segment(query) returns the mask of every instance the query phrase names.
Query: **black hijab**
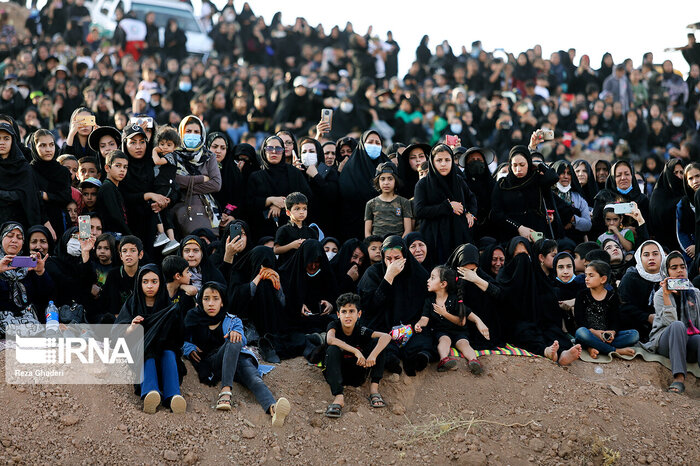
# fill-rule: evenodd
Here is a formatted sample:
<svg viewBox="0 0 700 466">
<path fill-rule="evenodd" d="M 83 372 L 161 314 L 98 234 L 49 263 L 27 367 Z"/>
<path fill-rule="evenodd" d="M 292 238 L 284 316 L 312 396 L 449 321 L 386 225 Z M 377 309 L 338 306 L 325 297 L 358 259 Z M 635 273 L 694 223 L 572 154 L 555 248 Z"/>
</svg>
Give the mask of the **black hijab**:
<svg viewBox="0 0 700 466">
<path fill-rule="evenodd" d="M 572 163 L 574 170 L 580 165 L 585 165 L 588 176 L 588 180 L 585 186 L 581 186 L 581 193 L 584 198 L 587 202 L 589 206 L 593 205 L 595 196 L 597 193 L 599 188 L 596 182 L 595 174 L 592 169 L 590 165 L 586 160 L 582 159 L 578 159 Z"/>
<path fill-rule="evenodd" d="M 315 292 L 326 296 L 329 302 L 334 302 L 338 295 L 335 277 L 321 243 L 314 239 L 306 239 L 286 263 L 282 265 L 279 270 L 282 286 L 285 291 L 287 308 L 289 316 L 298 316 L 308 292 L 310 279 L 306 270 L 307 265 L 318 260 L 321 268 L 313 278 Z"/>
<path fill-rule="evenodd" d="M 574 258 L 569 252 L 560 252 L 553 258 L 553 270 L 552 274 L 554 278 L 553 282 L 557 298 L 564 301 L 566 300 L 575 299 L 579 291 L 586 287 L 585 283 L 575 280 L 575 272 L 573 272 L 571 281 L 567 283 L 562 282 L 556 275 L 557 263 L 563 259 L 568 258 L 572 260 L 572 266 L 576 265 Z"/>
<path fill-rule="evenodd" d="M 187 312 L 184 321 L 185 328 L 189 328 L 199 326 L 217 325 L 223 321 L 226 315 L 227 299 L 226 287 L 223 283 L 211 281 L 204 283 L 201 289 L 198 293 L 196 299 L 197 306 Z M 214 289 L 218 291 L 221 297 L 223 305 L 219 313 L 214 316 L 210 316 L 204 309 L 203 301 L 203 294 L 206 289 Z"/>
<path fill-rule="evenodd" d="M 273 195 L 281 195 L 285 196 L 292 192 L 301 192 L 308 195 L 310 191 L 308 184 L 303 174 L 297 169 L 291 165 L 286 163 L 284 153 L 277 164 L 273 164 L 268 161 L 265 147 L 271 139 L 278 140 L 284 149 L 284 141 L 279 136 L 270 136 L 264 140 L 260 148 L 259 153 L 261 164 L 262 179 L 266 186 L 266 191 Z"/>
<path fill-rule="evenodd" d="M 147 264 L 140 268 L 135 278 L 134 285 L 134 291 L 124 304 L 114 324 L 129 325 L 136 316 L 145 317 L 141 324 L 144 330 L 144 361 L 150 358 L 156 358 L 165 350 L 171 350 L 179 355 L 184 341 L 184 328 L 178 304 L 171 304 L 167 293 L 165 281 L 156 264 Z M 151 271 L 158 276 L 160 285 L 156 295 L 154 304 L 151 308 L 147 307 L 141 283 L 144 276 Z M 114 335 L 115 328 L 113 331 L 113 337 L 122 335 Z"/>
<path fill-rule="evenodd" d="M 493 348 L 502 343 L 500 336 L 500 323 L 497 315 L 493 310 L 489 296 L 472 283 L 459 278 L 458 283 L 458 299 L 479 316 L 489 329 L 490 339 L 486 340 L 478 331 L 473 323 L 468 322 L 470 333 L 470 344 L 476 349 Z M 468 243 L 458 246 L 447 259 L 446 265 L 450 267 L 459 275 L 457 269 L 473 263 L 478 266 L 481 260 L 478 249 L 475 245 Z M 491 284 L 492 277 L 479 266 L 476 270 L 478 276 Z"/>
<path fill-rule="evenodd" d="M 611 164 L 608 160 L 600 159 L 595 162 L 595 163 L 593 167 L 594 168 L 594 176 L 597 169 L 599 164 L 606 166 L 609 174 L 612 173 L 611 170 Z M 607 177 L 605 182 L 601 184 L 596 181 L 595 175 L 594 178 L 594 182 L 595 180 L 599 191 L 606 188 L 607 179 Z"/>
<path fill-rule="evenodd" d="M 521 236 L 516 236 L 510 241 L 507 253 L 507 259 L 497 278 L 497 283 L 503 290 L 506 300 L 503 310 L 507 315 L 510 330 L 514 328 L 513 324 L 518 321 L 539 325 L 551 313 L 552 309 L 558 309 L 558 301 L 550 281 L 544 274 L 539 265 L 532 260 L 533 254 L 529 240 Z M 518 244 L 523 244 L 528 252 L 514 255 L 516 248 Z"/>
<path fill-rule="evenodd" d="M 419 241 L 423 242 L 426 246 L 426 255 L 424 260 L 421 264 L 425 270 L 431 270 L 433 265 L 433 261 L 431 259 L 431 252 L 424 236 L 420 231 L 415 231 L 410 233 L 409 233 L 403 238 L 406 244 L 406 250 L 410 255 L 410 247 L 415 241 Z"/>
<path fill-rule="evenodd" d="M 54 248 L 55 247 L 53 238 L 48 229 L 48 228 L 43 225 L 34 225 L 27 230 L 26 244 L 29 245 L 31 238 L 32 234 L 38 232 L 44 235 L 47 241 L 48 245 L 48 254 L 52 256 L 55 253 Z"/>
<path fill-rule="evenodd" d="M 340 164 L 344 158 L 341 158 L 340 149 L 344 146 L 348 145 L 353 153 L 357 146 L 357 140 L 351 137 L 345 137 L 338 140 L 336 144 L 336 164 Z"/>
<path fill-rule="evenodd" d="M 625 160 L 619 160 L 613 164 L 610 170 L 610 173 L 606 181 L 605 188 L 611 192 L 617 195 L 623 196 L 631 200 L 635 201 L 643 195 L 639 187 L 635 174 L 634 164 L 632 162 Z M 625 194 L 620 191 L 617 187 L 615 179 L 615 173 L 618 167 L 624 165 L 630 169 L 631 175 L 631 191 Z"/>
<path fill-rule="evenodd" d="M 138 159 L 132 156 L 127 149 L 127 138 L 122 136 L 122 151 L 127 155 L 128 161 L 128 169 L 125 178 L 119 184 L 120 191 L 130 193 L 149 192 L 152 188 L 155 177 L 154 172 L 154 165 L 151 154 L 148 153 L 148 148 L 142 158 Z"/>
<path fill-rule="evenodd" d="M 213 195 L 222 211 L 228 203 L 238 207 L 239 211 L 233 215 L 241 213 L 245 193 L 244 189 L 243 176 L 236 163 L 232 154 L 231 145 L 230 140 L 226 134 L 221 132 L 213 132 L 208 134 L 206 141 L 206 148 L 209 149 L 214 140 L 221 138 L 224 142 L 226 146 L 226 153 L 224 158 L 219 167 L 221 175 L 221 189 Z"/>
<path fill-rule="evenodd" d="M 414 143 L 405 148 L 403 152 L 397 155 L 398 165 L 398 176 L 402 183 L 402 185 L 399 189 L 399 193 L 404 197 L 408 199 L 412 198 L 414 194 L 415 186 L 419 179 L 418 172 L 412 169 L 410 163 L 410 152 L 414 149 L 418 148 L 423 150 L 427 158 L 430 154 L 431 148 L 428 144 L 418 143 Z"/>
<path fill-rule="evenodd" d="M 197 268 L 201 274 L 201 283 L 203 284 L 212 281 L 222 283 L 226 283 L 225 279 L 221 273 L 211 262 L 208 256 L 207 247 L 206 243 L 199 236 L 189 235 L 181 240 L 178 254 L 183 258 L 183 250 L 186 244 L 191 243 L 189 242 L 194 241 L 199 245 L 202 255 L 201 260 Z"/>
<path fill-rule="evenodd" d="M 17 193 L 20 202 L 26 218 L 27 226 L 42 223 L 41 208 L 37 191 L 37 186 L 34 174 L 18 144 L 18 138 L 12 126 L 6 123 L 0 123 L 0 130 L 8 133 L 12 138 L 12 145 L 8 157 L 4 159 L 0 158 L 0 184 L 3 190 Z M 4 220 L 18 220 L 16 219 L 1 219 Z"/>
<path fill-rule="evenodd" d="M 70 191 L 71 183 L 71 176 L 69 170 L 61 165 L 56 159 L 57 152 L 50 161 L 44 161 L 39 155 L 34 143 L 34 136 L 29 138 L 29 146 L 31 153 L 32 160 L 30 164 L 36 175 L 37 182 L 41 190 L 46 192 L 57 193 L 61 191 Z"/>
<path fill-rule="evenodd" d="M 694 203 L 694 193 L 685 181 L 685 176 L 681 179 L 674 175 L 674 170 L 677 165 L 684 165 L 681 159 L 672 158 L 666 162 L 660 176 L 657 180 L 650 198 L 650 231 L 654 232 L 655 238 L 663 245 L 672 249 L 677 248 L 676 223 L 676 206 L 681 199 L 685 195 L 690 203 Z"/>
<path fill-rule="evenodd" d="M 411 255 L 403 239 L 398 236 L 388 236 L 382 244 L 382 261 L 371 266 L 366 272 L 358 284 L 359 293 L 363 301 L 363 320 L 371 328 L 380 331 L 388 331 L 395 325 L 414 324 L 420 318 L 424 302 L 428 294 L 426 285 L 429 274 Z M 382 283 L 387 267 L 384 260 L 385 252 L 391 249 L 400 249 L 406 261 L 404 269 L 395 278 L 385 301 L 380 308 L 376 308 L 371 305 L 375 293 Z"/>
<path fill-rule="evenodd" d="M 278 334 L 288 330 L 288 320 L 284 311 L 284 304 L 278 300 L 278 292 L 269 280 L 261 280 L 256 287 L 255 294 L 251 296 L 250 291 L 250 284 L 255 278 L 263 267 L 274 269 L 276 260 L 273 250 L 266 246 L 256 246 L 234 263 L 232 267 L 228 292 L 231 312 L 250 320 L 260 335 L 264 336 L 269 333 Z"/>
<path fill-rule="evenodd" d="M 388 157 L 382 152 L 377 159 L 373 160 L 368 156 L 365 147 L 365 142 L 369 135 L 373 133 L 381 137 L 377 131 L 373 130 L 368 130 L 363 134 L 348 161 L 341 172 L 339 181 L 340 187 L 340 192 L 343 200 L 351 200 L 354 202 L 361 203 L 364 209 L 366 202 L 373 198 L 378 194 L 373 184 L 376 168 L 380 163 L 389 162 Z"/>
<path fill-rule="evenodd" d="M 479 269 L 486 273 L 490 277 L 494 279 L 496 278 L 491 271 L 493 255 L 496 250 L 502 251 L 505 257 L 506 250 L 500 244 L 495 243 L 488 246 L 483 252 L 480 257 L 479 264 Z"/>
<path fill-rule="evenodd" d="M 245 181 L 247 181 L 250 174 L 260 169 L 261 162 L 253 146 L 246 143 L 240 143 L 235 146 L 233 152 L 233 159 L 237 161 L 245 160 L 244 166 L 241 172 Z M 246 159 L 241 158 L 241 155 L 245 155 Z"/>
<path fill-rule="evenodd" d="M 500 189 L 505 190 L 519 189 L 534 183 L 536 172 L 536 167 L 533 162 L 529 149 L 525 146 L 519 145 L 512 148 L 509 154 L 508 163 L 508 174 L 498 182 Z M 512 159 L 519 154 L 526 159 L 528 167 L 527 174 L 521 178 L 516 177 L 512 170 Z"/>
<path fill-rule="evenodd" d="M 358 267 L 359 276 L 362 277 L 364 273 L 370 265 L 370 261 L 367 248 L 363 241 L 361 241 L 355 238 L 351 238 L 343 243 L 338 252 L 330 261 L 330 265 L 334 273 L 335 277 L 340 284 L 341 278 L 346 275 L 349 269 L 354 265 L 351 261 L 352 256 L 355 250 L 359 248 L 365 256 L 362 265 Z"/>
</svg>

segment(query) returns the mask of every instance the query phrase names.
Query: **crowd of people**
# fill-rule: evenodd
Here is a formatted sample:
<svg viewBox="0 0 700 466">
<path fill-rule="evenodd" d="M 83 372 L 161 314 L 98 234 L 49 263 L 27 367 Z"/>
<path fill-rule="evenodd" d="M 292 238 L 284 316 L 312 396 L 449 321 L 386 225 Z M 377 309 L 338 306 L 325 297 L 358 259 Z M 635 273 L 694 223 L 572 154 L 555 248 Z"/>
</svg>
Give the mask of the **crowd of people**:
<svg viewBox="0 0 700 466">
<path fill-rule="evenodd" d="M 322 365 L 334 399 L 325 415 L 339 418 L 344 405 L 343 385 L 361 385 L 369 375 L 369 402 L 374 409 L 387 406 L 378 390 L 384 371 L 414 375 L 436 361 L 438 372 L 458 369 L 455 347 L 475 376 L 485 370 L 475 351 L 511 344 L 568 366 L 583 353 L 633 355 L 637 346 L 671 358 L 671 391 L 683 393 L 687 365 L 700 357 L 700 283 L 698 191 L 700 187 L 700 71 L 694 38 L 683 51 L 691 70 L 684 80 L 669 61 L 657 66 L 648 52 L 636 68 L 630 58 L 616 65 L 608 52 L 597 70 L 573 48 L 543 57 L 539 45 L 515 55 L 486 52 L 478 41 L 457 55 L 446 41 L 431 51 L 426 35 L 407 74 L 398 79 L 398 42 L 336 26 L 328 33 L 300 18 L 288 27 L 277 13 L 269 25 L 246 4 L 237 13 L 231 2 L 220 12 L 207 1 L 202 16 L 215 46 L 209 56 L 188 56 L 172 21 L 161 44 L 153 14 L 145 16 L 147 38 L 134 41 L 125 27 L 136 15 L 120 12 L 112 41 L 103 39 L 84 21 L 83 0 L 50 1 L 41 12 L 31 11 L 25 33 L 18 32 L 2 17 L 0 127 L 0 330 L 12 323 L 42 322 L 49 301 L 58 306 L 61 323 L 127 324 L 126 335 L 139 325 L 146 329 L 144 377 L 138 391 L 148 413 L 163 404 L 180 413 L 187 408 L 179 387 L 189 359 L 203 384 L 222 385 L 216 409 L 230 410 L 232 382 L 245 384 L 278 426 L 291 410 L 286 398 L 276 399 L 264 383 L 258 356 L 270 363 L 299 356 Z M 70 34 L 58 34 L 71 22 Z"/>
</svg>

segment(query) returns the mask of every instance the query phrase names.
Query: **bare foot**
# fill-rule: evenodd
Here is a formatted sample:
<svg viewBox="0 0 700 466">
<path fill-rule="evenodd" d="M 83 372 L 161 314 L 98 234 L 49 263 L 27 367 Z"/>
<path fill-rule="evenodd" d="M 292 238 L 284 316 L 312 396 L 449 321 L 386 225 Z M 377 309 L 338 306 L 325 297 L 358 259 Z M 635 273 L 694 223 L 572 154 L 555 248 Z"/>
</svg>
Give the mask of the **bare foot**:
<svg viewBox="0 0 700 466">
<path fill-rule="evenodd" d="M 554 362 L 557 362 L 558 358 L 558 353 L 559 345 L 558 341 L 554 341 L 552 345 L 544 349 L 544 356 Z"/>
<path fill-rule="evenodd" d="M 334 400 L 333 403 L 336 404 L 341 405 L 339 406 L 344 407 L 344 395 L 340 394 L 342 395 L 337 395 Z"/>
<path fill-rule="evenodd" d="M 615 351 L 620 355 L 629 356 L 633 356 L 637 353 L 636 352 L 633 347 L 629 347 L 625 348 L 619 348 Z"/>
<path fill-rule="evenodd" d="M 577 344 L 568 350 L 564 351 L 559 359 L 559 363 L 564 366 L 568 365 L 579 358 L 582 351 L 581 345 Z"/>
<path fill-rule="evenodd" d="M 593 348 L 588 348 L 587 351 L 591 358 L 596 359 L 598 358 L 599 352 L 597 349 Z"/>
</svg>

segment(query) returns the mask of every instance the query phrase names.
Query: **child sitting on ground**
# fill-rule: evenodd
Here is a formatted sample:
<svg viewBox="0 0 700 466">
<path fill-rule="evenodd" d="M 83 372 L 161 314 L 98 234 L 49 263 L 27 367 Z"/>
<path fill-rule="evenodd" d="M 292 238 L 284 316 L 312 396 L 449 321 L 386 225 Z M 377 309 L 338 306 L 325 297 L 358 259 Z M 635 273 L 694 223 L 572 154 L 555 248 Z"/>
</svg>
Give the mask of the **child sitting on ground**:
<svg viewBox="0 0 700 466">
<path fill-rule="evenodd" d="M 305 225 L 304 222 L 308 214 L 308 199 L 303 193 L 295 192 L 286 196 L 285 200 L 286 214 L 289 218 L 289 223 L 279 228 L 276 233 L 274 244 L 274 252 L 278 257 L 278 265 L 284 264 L 287 260 L 293 256 L 296 251 L 306 239 L 318 239 L 318 232 L 310 227 Z"/>
<path fill-rule="evenodd" d="M 397 168 L 393 163 L 387 162 L 378 165 L 373 183 L 380 195 L 368 201 L 365 208 L 365 237 L 376 235 L 383 237 L 391 235 L 397 235 L 403 237 L 412 231 L 412 211 L 411 202 L 405 198 L 397 194 L 400 186 L 400 181 L 397 175 Z"/>
<path fill-rule="evenodd" d="M 257 358 L 245 347 L 246 343 L 243 324 L 239 318 L 224 311 L 226 290 L 224 285 L 216 282 L 206 282 L 197 296 L 197 306 L 189 311 L 185 318 L 186 341 L 183 347 L 183 352 L 190 360 L 197 371 L 200 381 L 213 386 L 221 379 L 221 389 L 216 406 L 216 410 L 231 411 L 233 381 L 237 381 L 252 391 L 257 401 L 266 412 L 272 416 L 272 425 L 276 427 L 282 426 L 291 409 L 289 401 L 285 398 L 279 398 L 276 402 L 273 395 L 262 379 L 259 371 Z"/>
<path fill-rule="evenodd" d="M 449 355 L 452 343 L 468 361 L 468 368 L 475 375 L 481 374 L 483 370 L 475 352 L 469 344 L 468 332 L 465 327 L 467 321 L 473 322 L 479 331 L 485 338 L 489 340 L 489 331 L 481 319 L 457 299 L 456 280 L 456 274 L 452 269 L 446 266 L 437 266 L 431 272 L 428 282 L 428 291 L 433 295 L 426 298 L 422 317 L 414 326 L 415 331 L 419 333 L 430 323 L 437 343 L 437 349 L 440 359 L 437 370 L 441 372 L 449 370 L 456 370 L 457 360 Z"/>
<path fill-rule="evenodd" d="M 577 343 L 581 344 L 595 360 L 600 352 L 607 354 L 614 352 L 623 355 L 634 356 L 635 350 L 631 347 L 639 341 L 639 333 L 635 330 L 619 330 L 618 319 L 620 303 L 618 294 L 613 289 L 607 289 L 606 285 L 611 273 L 611 267 L 603 261 L 593 260 L 587 266 L 585 272 L 585 281 L 587 289 L 580 291 L 577 296 L 574 308 L 574 314 L 578 328 L 575 335 Z"/>
<path fill-rule="evenodd" d="M 359 386 L 363 384 L 369 372 L 370 378 L 370 391 L 369 399 L 371 408 L 384 408 L 386 404 L 379 392 L 379 383 L 382 378 L 384 370 L 384 356 L 383 351 L 391 341 L 390 334 L 374 331 L 359 325 L 359 319 L 362 314 L 359 295 L 352 293 L 343 293 L 336 301 L 336 306 L 338 319 L 331 322 L 328 326 L 326 340 L 328 346 L 326 351 L 324 375 L 331 389 L 334 399 L 327 409 L 325 415 L 331 418 L 337 418 L 341 416 L 344 405 L 343 385 Z"/>
</svg>

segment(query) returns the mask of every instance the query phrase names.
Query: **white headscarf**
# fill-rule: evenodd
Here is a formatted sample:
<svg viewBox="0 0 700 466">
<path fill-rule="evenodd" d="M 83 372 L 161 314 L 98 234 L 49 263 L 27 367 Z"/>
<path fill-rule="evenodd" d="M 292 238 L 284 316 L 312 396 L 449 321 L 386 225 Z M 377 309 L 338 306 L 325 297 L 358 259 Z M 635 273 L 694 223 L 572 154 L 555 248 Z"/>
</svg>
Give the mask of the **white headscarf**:
<svg viewBox="0 0 700 466">
<path fill-rule="evenodd" d="M 659 243 L 653 240 L 647 240 L 641 244 L 639 248 L 636 250 L 634 255 L 636 263 L 636 269 L 640 276 L 646 280 L 655 283 L 659 283 L 662 279 L 660 271 L 654 274 L 646 271 L 643 266 L 641 258 L 642 250 L 645 246 L 649 244 L 653 244 L 657 246 L 660 252 L 660 263 L 662 264 L 666 256 L 663 249 Z"/>
</svg>

